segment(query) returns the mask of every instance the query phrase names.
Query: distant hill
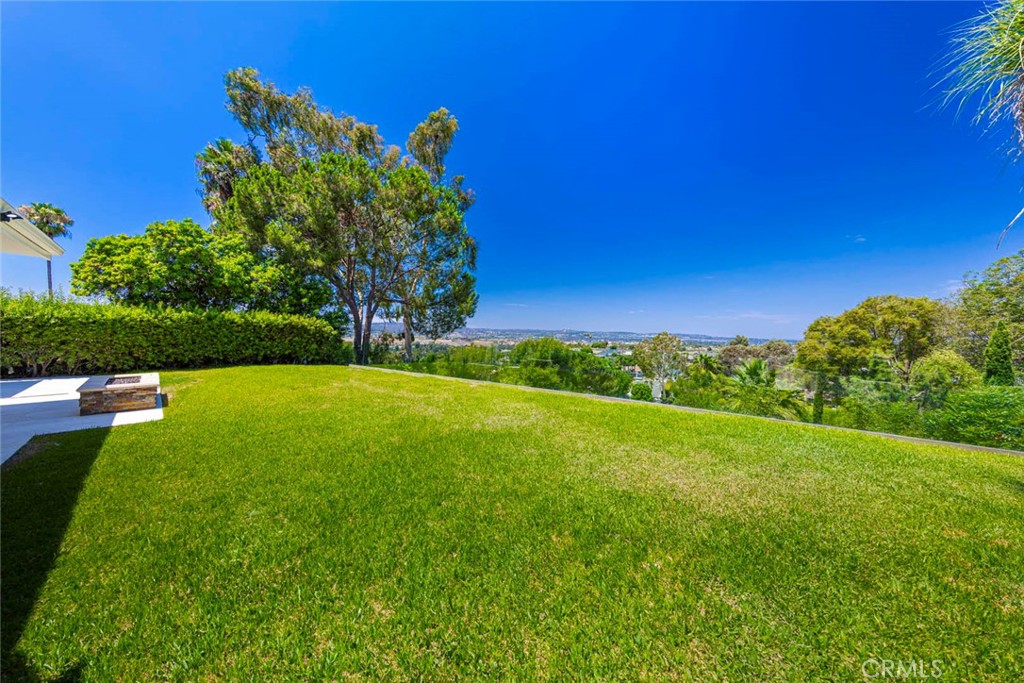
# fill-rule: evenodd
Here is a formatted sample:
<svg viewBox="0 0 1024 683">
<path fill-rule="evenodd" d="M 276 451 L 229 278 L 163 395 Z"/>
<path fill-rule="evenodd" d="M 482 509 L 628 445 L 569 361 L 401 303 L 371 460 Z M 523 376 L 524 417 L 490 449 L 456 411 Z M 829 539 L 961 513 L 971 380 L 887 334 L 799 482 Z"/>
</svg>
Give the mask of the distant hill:
<svg viewBox="0 0 1024 683">
<path fill-rule="evenodd" d="M 465 327 L 447 335 L 446 339 L 470 342 L 479 341 L 519 341 L 532 338 L 551 337 L 567 342 L 583 342 L 603 340 L 614 342 L 635 343 L 654 336 L 654 333 L 643 333 L 620 331 L 594 331 L 563 329 L 559 330 L 512 328 L 487 328 Z M 672 333 L 687 343 L 702 345 L 725 345 L 733 338 L 689 333 Z M 398 323 L 373 323 L 373 333 L 377 334 L 385 330 L 395 333 L 400 333 L 403 327 Z M 751 344 L 761 344 L 769 339 L 750 337 Z M 799 340 L 785 340 L 794 343 Z"/>
</svg>

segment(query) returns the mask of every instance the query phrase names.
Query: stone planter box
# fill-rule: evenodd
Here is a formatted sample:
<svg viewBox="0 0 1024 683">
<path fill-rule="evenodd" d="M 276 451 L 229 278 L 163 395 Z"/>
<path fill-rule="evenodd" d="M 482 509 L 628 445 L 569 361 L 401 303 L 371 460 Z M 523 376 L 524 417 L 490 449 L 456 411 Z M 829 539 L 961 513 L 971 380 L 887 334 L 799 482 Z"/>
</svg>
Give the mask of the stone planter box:
<svg viewBox="0 0 1024 683">
<path fill-rule="evenodd" d="M 144 373 L 132 375 L 95 376 L 91 378 L 79 388 L 79 415 L 86 415 L 148 409 L 160 407 L 159 399 L 160 389 L 158 373 Z"/>
</svg>

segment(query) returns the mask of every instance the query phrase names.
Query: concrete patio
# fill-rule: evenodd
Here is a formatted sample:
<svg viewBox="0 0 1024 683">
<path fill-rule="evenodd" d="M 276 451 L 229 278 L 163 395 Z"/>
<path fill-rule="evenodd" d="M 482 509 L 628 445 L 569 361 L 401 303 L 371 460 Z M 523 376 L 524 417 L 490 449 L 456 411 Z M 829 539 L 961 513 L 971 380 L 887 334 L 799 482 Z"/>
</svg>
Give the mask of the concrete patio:
<svg viewBox="0 0 1024 683">
<path fill-rule="evenodd" d="M 0 463 L 5 462 L 34 436 L 101 427 L 119 426 L 163 419 L 163 408 L 158 394 L 159 408 L 83 416 L 79 415 L 79 388 L 89 381 L 89 376 L 34 379 L 17 379 L 0 381 Z"/>
</svg>

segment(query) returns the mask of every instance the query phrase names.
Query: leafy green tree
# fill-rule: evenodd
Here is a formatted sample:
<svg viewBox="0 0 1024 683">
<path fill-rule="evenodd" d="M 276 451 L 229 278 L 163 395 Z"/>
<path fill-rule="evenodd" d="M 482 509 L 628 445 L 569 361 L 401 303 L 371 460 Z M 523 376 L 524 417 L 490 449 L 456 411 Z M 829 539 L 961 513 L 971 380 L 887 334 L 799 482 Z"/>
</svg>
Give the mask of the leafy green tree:
<svg viewBox="0 0 1024 683">
<path fill-rule="evenodd" d="M 989 341 L 985 351 L 985 380 L 989 385 L 1008 386 L 1013 385 L 1015 380 L 1012 362 L 1012 357 L 1009 334 L 1005 325 L 1001 320 L 997 325 Z"/>
<path fill-rule="evenodd" d="M 736 335 L 729 343 L 729 345 L 742 346 L 750 346 L 750 342 L 748 337 L 744 335 Z"/>
<path fill-rule="evenodd" d="M 629 392 L 629 396 L 634 400 L 649 402 L 653 401 L 653 391 L 651 385 L 645 382 L 635 382 L 630 385 Z"/>
<path fill-rule="evenodd" d="M 138 236 L 118 235 L 90 239 L 80 260 L 72 264 L 72 292 L 85 296 L 98 296 L 114 303 L 143 306 L 163 306 L 208 310 L 260 310 L 324 317 L 339 329 L 344 323 L 344 314 L 331 308 L 331 293 L 326 281 L 304 275 L 285 264 L 250 251 L 241 236 L 230 234 L 212 234 L 190 219 L 152 223 Z"/>
<path fill-rule="evenodd" d="M 920 405 L 927 409 L 934 408 L 943 404 L 950 391 L 978 388 L 982 382 L 981 374 L 961 356 L 950 348 L 934 351 L 914 365 L 911 378 L 912 389 L 918 397 Z"/>
<path fill-rule="evenodd" d="M 760 357 L 764 359 L 772 369 L 777 370 L 781 369 L 792 362 L 795 357 L 795 351 L 793 347 L 789 342 L 779 339 L 774 339 L 766 342 L 758 348 L 760 353 Z"/>
<path fill-rule="evenodd" d="M 509 361 L 520 368 L 521 383 L 552 388 L 559 388 L 603 395 L 624 395 L 628 389 L 631 379 L 629 374 L 619 369 L 614 361 L 597 357 L 588 349 L 575 349 L 558 340 L 548 337 L 521 341 L 509 352 Z M 557 387 L 553 382 L 557 377 Z"/>
<path fill-rule="evenodd" d="M 796 363 L 800 367 L 830 376 L 858 373 L 864 374 L 869 370 L 872 357 L 880 358 L 901 382 L 908 384 L 914 363 L 935 348 L 940 340 L 941 306 L 935 301 L 925 298 L 907 298 L 889 295 L 869 298 L 857 306 L 835 317 L 823 317 L 814 321 L 797 347 Z"/>
<path fill-rule="evenodd" d="M 749 343 L 730 343 L 719 350 L 718 355 L 718 359 L 726 374 L 734 374 L 743 364 L 752 359 L 761 357 L 761 348 L 754 346 L 750 346 Z"/>
<path fill-rule="evenodd" d="M 52 239 L 65 238 L 71 239 L 70 227 L 75 223 L 65 211 L 49 203 L 32 203 L 18 208 L 19 213 L 32 223 L 42 232 Z M 52 266 L 51 259 L 46 259 L 48 293 L 51 297 L 53 293 L 52 276 Z"/>
<path fill-rule="evenodd" d="M 646 376 L 662 383 L 674 377 L 683 369 L 686 359 L 682 342 L 678 337 L 667 332 L 661 332 L 652 338 L 641 341 L 634 347 L 632 356 L 637 365 Z"/>
<path fill-rule="evenodd" d="M 410 263 L 395 286 L 389 305 L 395 307 L 402 322 L 406 359 L 410 360 L 415 332 L 436 339 L 461 327 L 475 312 L 478 298 L 475 292 L 475 277 L 476 243 L 467 233 L 438 230 L 420 230 L 424 238 L 410 250 Z M 457 119 L 442 108 L 429 114 L 427 119 L 419 124 L 410 135 L 406 145 L 415 163 L 428 172 L 432 184 L 443 184 L 445 172 L 444 161 L 458 129 Z M 464 214 L 473 203 L 472 193 L 463 189 L 463 178 L 457 175 L 447 187 L 458 204 L 459 211 Z M 407 213 L 402 217 L 409 223 L 437 220 L 436 206 L 428 203 L 420 207 L 419 214 Z M 422 267 L 417 267 L 416 260 L 425 262 Z"/>
<path fill-rule="evenodd" d="M 445 183 L 443 159 L 458 123 L 444 110 L 432 113 L 410 138 L 411 158 L 402 159 L 398 147 L 386 147 L 375 127 L 318 107 L 308 89 L 285 95 L 252 69 L 240 69 L 227 74 L 228 108 L 248 135 L 248 149 L 256 163 L 238 174 L 221 158 L 232 154 L 209 153 L 214 178 L 229 178 L 230 194 L 220 189 L 224 183 L 204 182 L 206 197 L 220 228 L 245 234 L 253 248 L 270 250 L 298 269 L 326 280 L 333 289 L 336 305 L 347 309 L 352 322 L 356 363 L 368 362 L 372 322 L 379 316 L 395 315 L 406 323 L 406 356 L 410 358 L 414 329 L 435 337 L 460 326 L 475 310 L 475 246 L 463 218 L 473 199 L 458 176 Z"/>
<path fill-rule="evenodd" d="M 985 346 L 994 327 L 1001 321 L 1005 323 L 1015 352 L 1014 365 L 1019 370 L 1024 370 L 1024 249 L 996 261 L 980 273 L 968 273 L 965 277 L 962 286 L 952 300 L 947 319 L 947 333 L 951 338 L 953 347 L 978 369 L 983 368 Z"/>
</svg>

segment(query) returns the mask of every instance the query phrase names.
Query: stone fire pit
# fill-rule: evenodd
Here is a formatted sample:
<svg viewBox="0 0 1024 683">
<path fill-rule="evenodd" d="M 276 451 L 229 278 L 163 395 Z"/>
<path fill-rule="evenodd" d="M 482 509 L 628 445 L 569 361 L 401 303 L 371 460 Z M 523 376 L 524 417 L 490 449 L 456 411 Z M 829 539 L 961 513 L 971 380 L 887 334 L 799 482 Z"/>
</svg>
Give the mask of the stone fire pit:
<svg viewBox="0 0 1024 683">
<path fill-rule="evenodd" d="M 159 399 L 160 389 L 158 373 L 143 373 L 131 375 L 94 376 L 79 388 L 79 415 L 86 415 L 148 409 L 160 407 Z"/>
</svg>

